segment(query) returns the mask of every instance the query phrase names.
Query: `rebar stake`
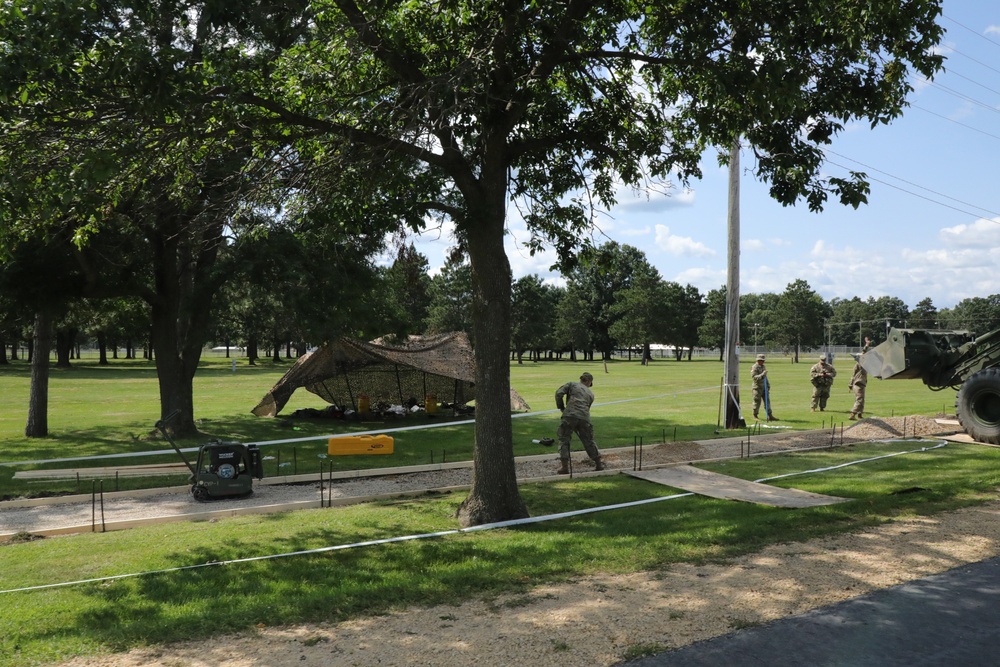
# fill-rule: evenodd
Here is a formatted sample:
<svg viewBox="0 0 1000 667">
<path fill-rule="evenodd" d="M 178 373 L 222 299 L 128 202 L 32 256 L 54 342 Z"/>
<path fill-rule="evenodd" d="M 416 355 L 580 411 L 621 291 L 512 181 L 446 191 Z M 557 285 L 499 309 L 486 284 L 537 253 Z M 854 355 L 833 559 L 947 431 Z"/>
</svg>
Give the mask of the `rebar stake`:
<svg viewBox="0 0 1000 667">
<path fill-rule="evenodd" d="M 325 462 L 321 460 L 320 465 L 320 469 L 319 478 L 320 484 L 319 491 L 320 489 L 321 508 L 325 507 L 324 502 L 325 498 L 324 489 L 324 480 L 323 475 L 325 468 Z"/>
</svg>

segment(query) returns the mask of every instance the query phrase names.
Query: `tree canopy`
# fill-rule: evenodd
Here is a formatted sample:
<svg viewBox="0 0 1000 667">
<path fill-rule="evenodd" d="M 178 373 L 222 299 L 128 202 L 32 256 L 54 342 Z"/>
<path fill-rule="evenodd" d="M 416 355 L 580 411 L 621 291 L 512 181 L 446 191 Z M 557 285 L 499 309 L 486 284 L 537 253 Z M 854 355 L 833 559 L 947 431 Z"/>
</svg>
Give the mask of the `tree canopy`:
<svg viewBox="0 0 1000 667">
<path fill-rule="evenodd" d="M 6 132 L 23 126 L 63 128 L 94 119 L 140 138 L 125 145 L 147 156 L 189 144 L 192 148 L 135 168 L 167 176 L 162 189 L 184 182 L 206 139 L 245 142 L 275 167 L 269 175 L 357 215 L 361 230 L 385 232 L 387 220 L 417 228 L 438 217 L 450 220 L 470 261 L 478 395 L 473 486 L 459 516 L 466 525 L 525 516 L 514 473 L 508 405 L 512 279 L 503 243 L 508 205 L 517 201 L 532 235 L 528 247 L 554 246 L 566 264 L 593 222 L 594 209 L 612 206 L 620 185 L 642 187 L 651 179 L 697 179 L 704 149 L 719 146 L 722 161 L 736 140 L 755 155 L 755 173 L 783 205 L 802 201 L 819 211 L 830 197 L 855 207 L 867 199 L 866 177 L 858 172 L 845 179 L 823 176 L 823 149 L 847 123 L 857 120 L 876 125 L 898 117 L 905 105 L 911 71 L 931 78 L 943 60 L 933 49 L 941 37 L 938 0 L 871 0 L 863 4 L 814 0 L 671 0 L 655 3 L 615 0 L 557 0 L 545 3 L 484 0 L 369 2 L 361 0 L 193 0 L 156 4 L 126 0 L 39 0 L 27 6 L 8 2 L 0 11 L 0 119 Z M 61 186 L 82 173 L 79 168 L 45 171 Z M 109 167 L 119 155 L 105 145 L 93 162 Z M 97 201 L 119 191 L 102 188 L 84 201 Z"/>
</svg>

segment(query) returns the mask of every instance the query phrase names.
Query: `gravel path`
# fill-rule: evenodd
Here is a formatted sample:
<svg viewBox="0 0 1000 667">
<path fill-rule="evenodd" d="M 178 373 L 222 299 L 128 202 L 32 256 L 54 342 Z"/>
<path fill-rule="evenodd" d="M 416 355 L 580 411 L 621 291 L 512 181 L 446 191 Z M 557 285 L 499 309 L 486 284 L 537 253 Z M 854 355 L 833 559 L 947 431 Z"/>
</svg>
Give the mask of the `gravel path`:
<svg viewBox="0 0 1000 667">
<path fill-rule="evenodd" d="M 0 503 L 0 536 L 25 532 L 64 531 L 74 527 L 88 532 L 95 521 L 98 528 L 103 525 L 162 517 L 204 518 L 214 512 L 249 511 L 253 508 L 299 503 L 305 508 L 319 505 L 321 495 L 319 482 L 299 484 L 256 484 L 252 496 L 199 503 L 185 490 L 140 496 L 126 493 L 104 493 L 103 507 L 94 505 L 89 494 L 67 502 L 19 507 L 17 502 Z M 831 432 L 794 432 L 762 425 L 759 435 L 751 436 L 750 447 L 753 454 L 845 444 L 871 440 L 901 437 L 904 427 L 907 436 L 922 436 L 955 430 L 925 417 L 897 417 L 889 419 L 865 419 L 831 437 Z M 418 492 L 433 488 L 463 487 L 471 484 L 471 467 L 338 480 L 331 487 L 325 485 L 324 497 L 338 502 L 381 495 L 398 495 Z M 676 442 L 643 447 L 642 466 L 647 467 L 741 456 L 746 439 L 723 438 L 696 442 Z M 552 477 L 559 461 L 554 449 L 551 455 L 524 457 L 516 462 L 517 477 L 522 480 Z M 603 457 L 609 472 L 633 469 L 637 462 L 633 448 L 604 451 Z M 583 452 L 573 452 L 573 473 L 594 474 L 592 464 Z"/>
</svg>

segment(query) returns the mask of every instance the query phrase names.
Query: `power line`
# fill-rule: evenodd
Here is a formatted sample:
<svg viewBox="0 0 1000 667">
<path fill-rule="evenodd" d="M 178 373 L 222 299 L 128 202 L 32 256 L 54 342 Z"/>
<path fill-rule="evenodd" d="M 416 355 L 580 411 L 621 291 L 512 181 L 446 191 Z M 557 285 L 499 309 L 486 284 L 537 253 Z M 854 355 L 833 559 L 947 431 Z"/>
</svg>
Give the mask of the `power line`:
<svg viewBox="0 0 1000 667">
<path fill-rule="evenodd" d="M 911 182 L 878 169 L 854 159 L 826 148 L 826 152 L 851 161 L 865 168 L 882 174 L 907 184 L 924 190 L 938 196 L 981 211 L 994 216 L 1000 217 L 1000 213 L 929 189 L 919 184 Z M 872 180 L 935 203 L 978 218 L 983 217 L 979 214 L 975 214 L 941 202 L 917 193 L 911 192 L 893 184 L 871 177 Z M 850 168 L 827 159 L 828 163 L 850 171 Z M 1000 222 L 992 221 L 999 225 Z"/>
<path fill-rule="evenodd" d="M 971 78 L 961 74 L 954 70 L 948 70 L 948 74 L 951 76 L 955 76 L 963 79 L 986 90 L 995 94 L 1000 95 L 1000 91 L 994 89 Z"/>
<path fill-rule="evenodd" d="M 998 69 L 989 64 L 986 63 L 953 48 L 952 47 L 950 52 L 961 56 L 978 64 L 983 67 L 1000 74 L 1000 69 Z"/>
<path fill-rule="evenodd" d="M 919 105 L 914 104 L 910 106 L 913 108 L 918 109 L 927 113 L 938 117 L 942 119 L 982 134 L 992 138 L 1000 140 L 1000 135 L 993 134 L 972 126 L 953 119 L 939 113 L 930 110 Z"/>
<path fill-rule="evenodd" d="M 1000 43 L 989 38 L 977 31 L 942 13 L 942 17 L 983 40 L 995 46 L 1000 47 Z"/>
<path fill-rule="evenodd" d="M 976 99 L 970 96 L 964 94 L 937 82 L 931 81 L 927 81 L 932 86 L 942 90 L 956 97 L 967 101 L 982 107 L 992 112 L 1000 114 L 1000 109 L 998 109 L 994 106 Z"/>
</svg>

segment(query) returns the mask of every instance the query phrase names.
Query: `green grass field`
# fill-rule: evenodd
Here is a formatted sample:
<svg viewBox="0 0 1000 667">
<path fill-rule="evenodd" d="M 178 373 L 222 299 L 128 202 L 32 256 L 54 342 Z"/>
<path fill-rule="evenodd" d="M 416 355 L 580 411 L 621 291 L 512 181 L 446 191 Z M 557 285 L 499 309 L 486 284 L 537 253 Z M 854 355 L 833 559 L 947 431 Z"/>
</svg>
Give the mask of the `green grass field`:
<svg viewBox="0 0 1000 667">
<path fill-rule="evenodd" d="M 716 360 L 698 359 L 691 361 L 656 360 L 649 366 L 619 359 L 608 363 L 554 362 L 511 364 L 511 383 L 538 413 L 513 419 L 516 456 L 551 451 L 530 441 L 553 435 L 558 422 L 553 395 L 556 388 L 586 370 L 594 374 L 597 403 L 591 412 L 600 447 L 631 446 L 640 436 L 646 444 L 663 441 L 705 439 L 728 434 L 718 430 L 722 364 Z M 177 461 L 176 455 L 152 428 L 160 415 L 157 383 L 151 361 L 116 361 L 104 368 L 85 358 L 68 369 L 53 369 L 49 393 L 49 438 L 23 438 L 27 409 L 30 369 L 24 361 L 0 367 L 0 462 L 25 461 L 164 450 L 163 457 L 123 460 L 122 464 Z M 249 411 L 292 364 L 264 362 L 252 368 L 241 359 L 234 373 L 228 360 L 215 358 L 204 361 L 195 379 L 195 413 L 203 436 L 178 442 L 188 448 L 213 438 L 250 442 L 303 441 L 268 447 L 268 476 L 279 474 L 278 462 L 295 462 L 297 472 L 317 471 L 326 444 L 319 436 L 333 433 L 387 429 L 429 423 L 424 414 L 388 421 L 349 423 L 339 420 L 295 420 L 256 418 Z M 853 360 L 842 358 L 827 413 L 810 413 L 808 371 L 814 360 L 810 355 L 795 365 L 789 358 L 772 357 L 768 364 L 774 414 L 780 419 L 779 425 L 800 430 L 845 423 L 854 398 L 847 388 Z M 368 468 L 467 459 L 472 457 L 473 427 L 466 425 L 394 433 L 396 453 L 390 457 L 341 457 L 333 461 L 340 469 Z M 868 391 L 868 416 L 952 413 L 954 394 L 931 392 L 918 381 L 872 381 Z M 27 486 L 12 479 L 12 468 L 0 466 L 1 496 L 37 491 L 62 492 L 73 490 L 65 483 Z M 326 407 L 324 401 L 300 388 L 281 414 L 285 416 L 302 407 Z M 749 362 L 741 370 L 744 409 L 750 417 Z M 71 467 L 87 463 L 24 467 Z M 435 423 L 449 422 L 448 415 L 439 415 Z M 286 464 L 279 472 L 291 472 Z"/>
<path fill-rule="evenodd" d="M 0 545 L 0 667 L 44 664 L 66 658 L 246 630 L 259 623 L 333 622 L 419 604 L 452 603 L 528 591 L 534 584 L 571 579 L 589 573 L 659 569 L 674 563 L 723 559 L 778 542 L 791 542 L 860 528 L 902 516 L 947 510 L 992 499 L 1000 482 L 1000 449 L 967 445 L 950 446 L 779 481 L 780 485 L 855 499 L 845 504 L 792 511 L 694 496 L 509 529 L 456 534 L 422 540 L 195 569 L 177 569 L 220 561 L 295 552 L 396 536 L 456 529 L 454 512 L 465 495 L 457 493 L 284 514 L 238 517 L 217 522 L 177 523 L 109 533 L 92 533 Z M 163 444 L 145 439 L 158 415 L 155 378 L 146 364 L 129 362 L 103 369 L 85 363 L 54 373 L 51 387 L 50 438 L 33 442 L 22 437 L 29 370 L 21 364 L 0 368 L 0 394 L 7 408 L 0 417 L 0 460 L 139 451 Z M 594 420 L 601 446 L 628 444 L 639 434 L 649 443 L 676 429 L 678 439 L 712 437 L 716 431 L 721 364 L 715 361 L 635 363 L 616 361 L 607 365 L 558 363 L 512 365 L 513 384 L 538 411 L 551 409 L 555 387 L 589 369 L 596 376 Z M 257 441 L 328 433 L 332 423 L 302 424 L 295 431 L 249 415 L 249 410 L 287 367 L 239 367 L 234 374 L 224 362 L 208 362 L 196 380 L 197 416 L 206 435 Z M 532 517 L 671 495 L 676 491 L 621 475 L 523 486 L 521 490 Z M 851 402 L 842 366 L 828 414 L 809 413 L 808 363 L 770 362 L 775 411 L 782 424 L 805 430 L 845 419 Z M 748 479 L 817 468 L 917 447 L 882 443 L 714 464 L 706 467 Z M 872 415 L 935 414 L 950 407 L 918 382 L 873 383 L 869 391 Z M 399 434 L 394 457 L 368 457 L 388 466 L 418 460 L 432 451 L 449 449 L 449 458 L 471 450 L 469 425 Z M 546 451 L 529 440 L 553 434 L 556 417 L 550 414 L 514 419 L 518 455 Z M 18 592 L 9 590 L 127 574 L 142 576 Z M 314 396 L 296 394 L 289 408 L 321 407 Z M 300 461 L 310 460 L 324 443 L 298 444 Z M 11 467 L 0 466 L 4 488 L 11 488 Z M 345 457 L 344 466 L 362 467 L 364 457 Z M 402 423 L 425 423 L 426 418 L 410 417 Z M 893 493 L 918 486 L 920 493 Z"/>
</svg>

